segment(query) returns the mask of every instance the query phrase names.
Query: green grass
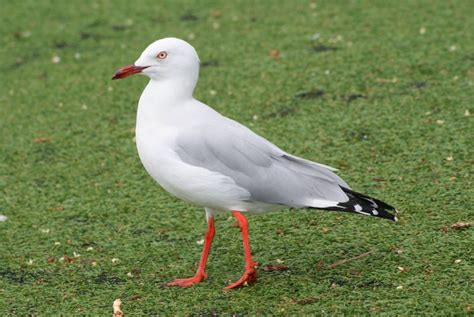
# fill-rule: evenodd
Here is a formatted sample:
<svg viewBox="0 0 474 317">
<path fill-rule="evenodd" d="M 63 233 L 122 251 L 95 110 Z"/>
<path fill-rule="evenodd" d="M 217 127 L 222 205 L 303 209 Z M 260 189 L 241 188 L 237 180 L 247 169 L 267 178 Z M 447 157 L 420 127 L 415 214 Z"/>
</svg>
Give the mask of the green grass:
<svg viewBox="0 0 474 317">
<path fill-rule="evenodd" d="M 441 230 L 458 221 L 474 221 L 473 159 L 474 149 L 472 119 L 474 95 L 474 3 L 470 1 L 317 1 L 315 8 L 309 2 L 191 1 L 31 1 L 3 1 L 0 16 L 0 134 L 0 213 L 10 218 L 0 224 L 0 315 L 110 314 L 113 300 L 121 297 L 125 314 L 196 315 L 314 314 L 460 315 L 473 313 L 474 230 Z M 203 64 L 196 96 L 222 113 L 245 124 L 291 153 L 336 167 L 353 188 L 389 202 L 402 211 L 400 223 L 353 215 L 307 211 L 288 211 L 249 217 L 254 258 L 263 266 L 283 260 L 290 270 L 282 272 L 259 271 L 258 284 L 226 293 L 221 288 L 241 275 L 243 264 L 240 236 L 226 213 L 217 217 L 217 234 L 208 266 L 209 280 L 189 289 L 165 288 L 163 282 L 193 274 L 202 247 L 197 244 L 205 230 L 203 209 L 174 199 L 154 183 L 140 164 L 133 139 L 136 104 L 147 79 L 139 76 L 113 83 L 110 79 L 116 68 L 134 62 L 145 46 L 156 39 L 168 36 L 182 37 L 195 45 Z M 369 256 L 330 269 L 329 264 L 370 251 Z M 279 59 L 269 57 L 274 48 L 280 51 Z M 58 260 L 66 254 L 73 262 Z M 52 63 L 53 56 L 60 56 L 60 63 Z"/>
</svg>

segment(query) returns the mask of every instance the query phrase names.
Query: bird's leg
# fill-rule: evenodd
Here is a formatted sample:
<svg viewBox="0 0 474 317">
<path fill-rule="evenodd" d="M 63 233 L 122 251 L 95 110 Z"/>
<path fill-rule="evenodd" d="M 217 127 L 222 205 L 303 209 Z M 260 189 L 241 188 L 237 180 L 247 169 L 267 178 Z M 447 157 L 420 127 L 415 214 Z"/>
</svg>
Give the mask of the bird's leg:
<svg viewBox="0 0 474 317">
<path fill-rule="evenodd" d="M 207 274 L 205 272 L 205 268 L 210 250 L 212 241 L 215 235 L 214 218 L 212 215 L 207 218 L 207 232 L 206 230 L 204 245 L 201 257 L 196 274 L 190 278 L 176 279 L 167 283 L 166 286 L 174 286 L 187 287 L 192 285 L 198 283 L 207 278 Z"/>
<path fill-rule="evenodd" d="M 245 270 L 243 274 L 238 281 L 235 282 L 226 287 L 225 289 L 231 289 L 237 287 L 246 285 L 251 282 L 255 281 L 257 279 L 257 275 L 255 267 L 257 265 L 252 259 L 250 246 L 248 234 L 248 224 L 246 219 L 244 215 L 237 211 L 233 211 L 232 215 L 236 218 L 241 231 L 244 251 L 245 259 Z"/>
</svg>

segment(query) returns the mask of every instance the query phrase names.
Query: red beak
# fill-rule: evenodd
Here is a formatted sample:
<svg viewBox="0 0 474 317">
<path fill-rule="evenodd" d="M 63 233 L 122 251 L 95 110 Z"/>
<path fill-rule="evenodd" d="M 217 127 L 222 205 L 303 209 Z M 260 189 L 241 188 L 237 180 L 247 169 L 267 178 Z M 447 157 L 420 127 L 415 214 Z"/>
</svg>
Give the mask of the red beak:
<svg viewBox="0 0 474 317">
<path fill-rule="evenodd" d="M 121 79 L 135 74 L 140 73 L 145 69 L 149 67 L 150 66 L 140 66 L 130 65 L 119 69 L 114 75 L 112 78 L 112 80 Z"/>
</svg>

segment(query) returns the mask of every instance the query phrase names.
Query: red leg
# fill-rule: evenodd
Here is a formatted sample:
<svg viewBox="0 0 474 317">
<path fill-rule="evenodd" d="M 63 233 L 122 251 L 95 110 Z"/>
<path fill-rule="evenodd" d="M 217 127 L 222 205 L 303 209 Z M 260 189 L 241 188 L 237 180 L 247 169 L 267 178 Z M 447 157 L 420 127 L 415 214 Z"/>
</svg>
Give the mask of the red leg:
<svg viewBox="0 0 474 317">
<path fill-rule="evenodd" d="M 187 287 L 192 285 L 198 283 L 208 277 L 205 272 L 205 268 L 210 250 L 212 241 L 215 235 L 214 219 L 212 216 L 208 218 L 208 223 L 203 250 L 196 274 L 193 277 L 189 278 L 180 279 L 176 279 L 166 284 L 168 286 L 174 286 Z"/>
<path fill-rule="evenodd" d="M 237 219 L 239 227 L 240 227 L 242 236 L 245 259 L 245 270 L 243 274 L 239 280 L 226 287 L 225 289 L 230 289 L 241 286 L 244 286 L 251 282 L 255 281 L 257 279 L 256 268 L 255 270 L 256 264 L 252 259 L 250 245 L 248 235 L 248 224 L 246 219 L 244 215 L 237 211 L 233 211 L 232 215 Z"/>
</svg>

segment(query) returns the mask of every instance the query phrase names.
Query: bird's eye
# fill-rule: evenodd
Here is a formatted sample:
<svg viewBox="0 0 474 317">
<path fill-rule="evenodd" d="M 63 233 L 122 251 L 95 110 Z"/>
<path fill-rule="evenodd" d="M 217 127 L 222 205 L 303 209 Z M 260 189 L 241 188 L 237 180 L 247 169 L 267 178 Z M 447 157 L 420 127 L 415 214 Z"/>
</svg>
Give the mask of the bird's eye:
<svg viewBox="0 0 474 317">
<path fill-rule="evenodd" d="M 163 51 L 162 51 L 158 53 L 157 58 L 160 59 L 165 59 L 167 56 L 167 52 Z"/>
</svg>

